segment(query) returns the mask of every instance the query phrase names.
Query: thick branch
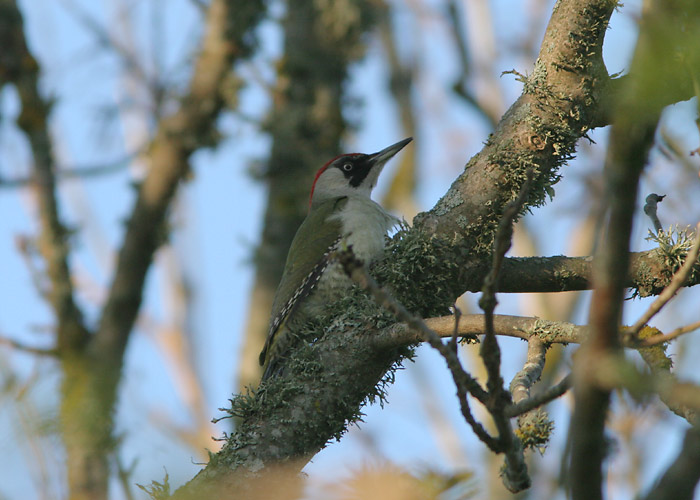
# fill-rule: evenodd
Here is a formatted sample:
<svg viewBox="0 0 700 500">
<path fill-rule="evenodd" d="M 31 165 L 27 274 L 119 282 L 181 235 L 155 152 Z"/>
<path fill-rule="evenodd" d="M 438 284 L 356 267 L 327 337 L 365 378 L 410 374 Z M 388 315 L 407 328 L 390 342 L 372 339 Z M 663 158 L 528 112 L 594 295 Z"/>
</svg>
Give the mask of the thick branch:
<svg viewBox="0 0 700 500">
<path fill-rule="evenodd" d="M 588 256 L 584 257 L 550 256 L 552 257 L 516 257 L 506 258 L 503 263 L 502 277 L 498 292 L 509 293 L 558 292 L 588 290 L 592 288 L 593 258 Z M 667 260 L 660 248 L 647 251 L 630 253 L 629 271 L 626 278 L 625 287 L 632 288 L 636 294 L 642 297 L 657 295 L 669 284 L 673 269 L 668 268 Z M 700 284 L 700 265 L 696 265 L 693 279 L 687 281 L 684 286 L 694 286 Z M 478 292 L 480 287 L 475 285 L 465 291 Z M 481 272 L 486 273 L 488 269 L 484 268 Z"/>
<path fill-rule="evenodd" d="M 589 130 L 608 76 L 602 60 L 602 40 L 615 3 L 608 0 L 563 1 L 557 3 L 542 45 L 540 56 L 531 75 L 524 79 L 524 92 L 503 117 L 483 149 L 469 161 L 463 172 L 433 209 L 416 217 L 411 231 L 397 235 L 389 248 L 393 258 L 372 270 L 382 284 L 388 284 L 402 303 L 425 318 L 440 315 L 463 291 L 480 289 L 485 274 L 483 264 L 492 247 L 496 227 L 506 205 L 516 197 L 529 169 L 534 169 L 533 185 L 524 209 L 544 204 L 553 183 L 558 180 L 558 170 L 574 153 L 577 141 Z"/>
<path fill-rule="evenodd" d="M 490 251 L 496 226 L 506 204 L 516 197 L 528 169 L 535 167 L 535 177 L 527 206 L 535 206 L 544 202 L 557 170 L 572 155 L 577 140 L 590 128 L 597 103 L 599 83 L 608 78 L 600 54 L 608 19 L 617 3 L 607 0 L 561 0 L 557 5 L 545 37 L 540 58 L 531 77 L 526 81 L 524 93 L 505 115 L 486 145 L 433 210 L 416 218 L 414 228 L 397 236 L 388 250 L 392 256 L 373 269 L 373 274 L 411 313 L 426 316 L 441 315 L 460 293 L 461 288 L 475 282 L 473 271 Z M 241 487 L 248 472 L 279 460 L 295 457 L 305 461 L 345 428 L 346 421 L 354 419 L 364 398 L 378 397 L 377 386 L 389 367 L 407 354 L 401 349 L 378 350 L 372 344 L 374 321 L 366 315 L 377 312 L 373 305 L 353 296 L 347 310 L 353 318 L 342 316 L 317 332 L 313 346 L 303 345 L 288 359 L 289 374 L 273 381 L 254 397 L 235 399 L 231 413 L 241 416 L 241 423 L 225 448 L 181 494 L 203 498 L 202 491 L 214 491 L 215 484 L 227 489 Z"/>
<path fill-rule="evenodd" d="M 535 188 L 528 205 L 538 205 L 544 201 L 546 195 L 544 187 L 551 183 L 557 169 L 573 153 L 576 141 L 590 128 L 603 85 L 609 79 L 602 58 L 602 43 L 608 21 L 616 2 L 601 0 L 588 0 L 583 2 L 563 1 L 558 3 L 548 26 L 534 70 L 524 81 L 524 92 L 502 118 L 483 150 L 470 161 L 466 170 L 453 184 L 448 192 L 431 211 L 418 217 L 416 223 L 418 229 L 451 238 L 455 235 L 467 235 L 484 233 L 484 226 L 495 225 L 505 204 L 516 196 L 527 169 L 536 164 Z M 494 227 L 490 227 L 484 236 L 490 240 Z"/>
</svg>

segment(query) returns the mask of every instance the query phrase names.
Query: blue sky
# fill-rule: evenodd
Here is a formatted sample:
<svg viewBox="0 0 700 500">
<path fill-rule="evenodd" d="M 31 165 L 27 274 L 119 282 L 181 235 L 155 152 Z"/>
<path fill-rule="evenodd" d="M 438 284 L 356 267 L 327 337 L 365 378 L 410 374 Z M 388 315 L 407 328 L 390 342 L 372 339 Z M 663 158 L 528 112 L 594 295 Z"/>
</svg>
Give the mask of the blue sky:
<svg viewBox="0 0 700 500">
<path fill-rule="evenodd" d="M 168 257 L 181 263 L 194 292 L 191 343 L 209 414 L 216 417 L 232 393 L 252 279 L 251 255 L 259 236 L 266 192 L 246 172 L 265 157 L 271 141 L 252 123 L 229 114 L 219 124 L 225 138 L 215 150 L 202 150 L 194 155 L 195 177 L 181 189 L 174 215 L 173 254 L 158 256 L 158 267 L 149 274 L 143 316 L 165 323 L 175 312 L 166 297 L 171 279 Z M 61 166 L 86 166 L 114 161 L 133 151 L 140 133 L 153 125 L 144 120 L 138 106 L 139 92 L 126 93 L 133 84 L 124 75 L 117 59 L 106 54 L 66 6 L 76 5 L 126 43 L 133 43 L 148 65 L 156 58 L 169 80 L 182 86 L 187 76 L 186 60 L 199 36 L 199 13 L 185 0 L 152 0 L 139 5 L 131 27 L 120 21 L 115 3 L 80 0 L 53 2 L 22 1 L 30 43 L 44 68 L 43 91 L 58 98 L 51 125 Z M 321 452 L 306 469 L 313 479 L 347 474 L 372 455 L 368 450 L 415 470 L 427 465 L 446 471 L 465 466 L 482 474 L 479 456 L 483 451 L 460 417 L 449 376 L 440 358 L 427 348 L 421 348 L 416 363 L 398 374 L 386 408 L 367 407 L 365 423 L 353 428 L 345 439 Z M 420 129 L 412 146 L 417 148 L 421 172 L 417 197 L 423 209 L 432 206 L 487 137 L 488 126 L 461 102 L 441 101 L 442 91 L 455 78 L 454 59 L 438 15 L 416 31 L 414 17 L 398 2 L 397 27 L 405 37 L 404 50 L 416 49 L 430 77 L 418 82 Z M 157 411 L 171 416 L 174 422 L 187 426 L 191 419 L 155 337 L 138 328 L 130 342 L 117 416 L 118 432 L 124 431 L 122 454 L 125 465 L 138 460 L 133 481 L 143 483 L 162 478 L 164 467 L 177 485 L 200 469 L 192 449 L 175 443 L 152 417 Z M 139 169 L 133 166 L 116 173 L 84 181 L 63 181 L 59 192 L 64 218 L 77 228 L 72 264 L 82 282 L 80 300 L 90 322 L 95 322 L 101 295 L 110 277 L 112 252 L 121 240 L 124 220 L 134 199 L 129 180 Z M 0 284 L 0 333 L 36 345 L 49 345 L 50 312 L 32 288 L 30 273 L 15 248 L 18 235 L 36 235 L 33 200 L 28 190 L 0 190 L 0 225 L 0 262 L 4 262 Z M 375 38 L 369 42 L 367 58 L 352 69 L 351 93 L 363 98 L 359 129 L 347 138 L 347 150 L 375 151 L 402 138 L 395 107 L 388 95 L 381 46 Z M 540 239 L 543 255 L 565 253 L 577 220 L 576 198 L 582 194 L 579 181 L 591 168 L 600 168 L 601 153 L 593 153 L 567 166 L 553 202 L 535 212 L 530 225 Z M 27 419 L 14 404 L 1 406 L 0 410 L 0 498 L 28 498 L 20 492 L 37 491 L 31 451 L 16 457 L 13 451 Z M 53 363 L 2 349 L 0 357 L 0 374 L 15 373 L 20 384 L 32 381 L 29 401 L 39 415 L 50 418 L 55 412 L 58 371 Z M 26 144 L 12 125 L 18 103 L 11 89 L 0 93 L 0 172 L 21 177 L 29 171 Z M 531 71 L 533 61 L 511 57 L 503 47 L 518 42 L 529 3 L 493 2 L 499 58 L 493 63 L 501 70 Z M 610 72 L 624 71 L 634 43 L 638 1 L 630 1 L 615 15 L 606 39 L 605 58 Z M 275 23 L 267 21 L 260 31 L 264 50 L 254 62 L 240 68 L 241 74 L 273 81 L 273 61 L 280 53 L 281 35 Z M 683 425 L 669 418 L 653 429 L 657 460 L 651 461 L 650 478 L 671 458 Z M 689 144 L 697 141 L 692 105 L 684 104 L 667 111 L 667 120 L 683 125 L 672 130 Z M 243 92 L 241 115 L 260 119 L 270 102 L 262 86 L 253 84 Z M 62 460 L 55 438 L 43 439 L 51 484 L 58 489 L 66 487 L 56 471 Z M 504 340 L 504 376 L 509 381 L 524 355 L 524 343 Z M 645 176 L 643 189 L 665 187 L 669 167 L 660 157 Z M 686 309 L 672 307 L 657 320 L 662 327 L 693 319 Z M 507 105 L 517 97 L 522 86 L 510 74 L 499 79 Z M 498 313 L 528 314 L 516 297 L 502 297 Z M 444 416 L 459 440 L 450 456 L 450 430 L 433 425 L 430 408 Z M 561 445 L 567 425 L 564 402 L 552 410 L 558 417 L 555 445 Z M 661 219 L 690 225 L 699 215 L 697 207 L 665 217 Z M 647 249 L 645 221 L 634 228 L 633 248 Z M 627 318 L 635 318 L 647 302 L 628 302 Z M 558 469 L 556 451 L 539 459 L 544 467 Z M 153 34 L 153 12 L 163 12 L 161 34 Z M 428 12 L 437 13 L 441 3 L 436 0 L 424 3 Z M 689 344 L 683 356 L 699 355 L 697 343 Z M 605 130 L 590 134 L 599 144 L 605 144 Z M 576 321 L 586 322 L 585 300 Z M 698 373 L 682 366 L 685 375 L 698 380 Z M 423 384 L 429 388 L 430 400 L 418 388 Z M 121 491 L 114 485 L 114 498 L 121 498 Z M 629 498 L 630 492 L 621 491 L 617 498 Z M 124 98 L 137 99 L 131 108 Z M 391 177 L 391 164 L 382 177 Z M 385 187 L 380 183 L 376 199 Z"/>
</svg>

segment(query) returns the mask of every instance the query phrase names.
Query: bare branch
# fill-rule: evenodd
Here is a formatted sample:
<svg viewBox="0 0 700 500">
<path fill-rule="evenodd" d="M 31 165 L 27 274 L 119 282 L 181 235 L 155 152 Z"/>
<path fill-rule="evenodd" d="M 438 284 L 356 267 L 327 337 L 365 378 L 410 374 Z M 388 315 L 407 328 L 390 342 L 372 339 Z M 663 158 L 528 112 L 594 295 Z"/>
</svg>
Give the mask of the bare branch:
<svg viewBox="0 0 700 500">
<path fill-rule="evenodd" d="M 496 294 L 502 262 L 512 243 L 513 224 L 527 199 L 533 178 L 533 170 L 528 170 L 523 184 L 517 197 L 506 206 L 495 236 L 491 270 L 484 281 L 483 292 L 478 305 L 484 310 L 485 328 L 485 335 L 481 345 L 480 353 L 487 371 L 487 388 L 489 393 L 488 408 L 494 420 L 505 455 L 505 468 L 503 476 L 504 485 L 512 492 L 520 491 L 529 487 L 531 482 L 524 459 L 522 444 L 513 433 L 510 420 L 503 411 L 511 402 L 511 395 L 504 387 L 504 383 L 500 371 L 501 355 L 494 331 L 493 314 L 497 303 Z M 544 364 L 544 347 L 540 361 Z M 531 345 L 536 345 L 536 341 Z"/>
<path fill-rule="evenodd" d="M 657 335 L 643 339 L 634 339 L 630 342 L 636 347 L 650 347 L 669 342 L 674 339 L 684 334 L 692 332 L 700 328 L 700 321 L 676 329 L 667 334 Z"/>
<path fill-rule="evenodd" d="M 68 232 L 60 217 L 58 202 L 56 195 L 55 164 L 48 124 L 52 104 L 39 93 L 39 65 L 25 42 L 22 16 L 14 1 L 7 1 L 2 7 L 2 15 L 7 20 L 1 24 L 3 30 L 0 34 L 5 56 L 0 73 L 0 81 L 7 80 L 14 84 L 18 92 L 22 110 L 17 120 L 18 125 L 28 138 L 34 160 L 33 183 L 38 199 L 41 232 L 38 242 L 39 250 L 46 262 L 48 276 L 51 286 L 47 294 L 57 322 L 58 349 L 78 347 L 86 341 L 88 333 L 83 323 L 82 314 L 74 301 L 72 281 L 68 260 L 69 251 Z"/>
<path fill-rule="evenodd" d="M 528 341 L 528 348 L 526 361 L 522 369 L 514 377 L 510 385 L 510 390 L 513 399 L 513 403 L 517 404 L 529 398 L 530 396 L 530 390 L 535 383 L 540 379 L 544 366 L 547 347 L 543 341 L 536 336 L 532 336 Z"/>
<path fill-rule="evenodd" d="M 54 172 L 55 182 L 72 179 L 88 179 L 119 172 L 124 170 L 128 165 L 130 161 L 140 154 L 140 149 L 139 152 L 129 154 L 116 160 L 102 164 L 81 166 L 57 167 Z M 34 177 L 22 177 L 20 178 L 0 178 L 0 188 L 17 188 L 34 185 Z"/>
<path fill-rule="evenodd" d="M 523 400 L 511 406 L 506 409 L 506 415 L 512 418 L 528 412 L 540 406 L 544 405 L 565 394 L 571 387 L 573 381 L 570 373 L 557 384 L 545 391 L 536 395 Z"/>
<path fill-rule="evenodd" d="M 576 325 L 572 323 L 551 321 L 535 317 L 529 317 L 505 315 L 493 315 L 494 334 L 498 335 L 518 338 L 528 341 L 532 336 L 537 336 L 546 343 L 582 343 L 590 333 L 590 327 Z M 378 333 L 377 338 L 373 340 L 378 348 L 387 348 L 414 343 L 421 341 L 419 337 L 404 325 L 400 324 Z M 463 314 L 460 318 L 457 332 L 459 336 L 472 336 L 484 334 L 484 316 L 480 314 Z M 454 316 L 445 316 L 425 319 L 425 324 L 442 337 L 451 337 L 454 329 Z"/>
<path fill-rule="evenodd" d="M 140 187 L 137 200 L 129 220 L 123 244 L 118 255 L 116 270 L 101 317 L 95 345 L 100 352 L 112 353 L 111 358 L 119 362 L 141 303 L 145 278 L 156 250 L 167 235 L 166 222 L 168 209 L 180 182 L 187 174 L 190 168 L 189 158 L 196 148 L 211 142 L 215 134 L 216 118 L 226 102 L 220 88 L 235 59 L 247 53 L 246 36 L 254 29 L 263 9 L 259 2 L 251 3 L 244 9 L 236 9 L 235 15 L 231 11 L 233 6 L 222 0 L 214 0 L 209 9 L 202 49 L 195 65 L 187 94 L 181 101 L 179 111 L 160 121 L 157 134 L 150 148 L 150 167 L 147 175 Z M 232 30 L 232 22 L 238 30 Z"/>
<path fill-rule="evenodd" d="M 555 256 L 543 257 L 509 257 L 504 259 L 499 288 L 499 293 L 522 293 L 576 291 L 592 289 L 593 257 L 589 256 L 579 257 Z M 632 288 L 635 294 L 641 297 L 657 295 L 669 284 L 667 263 L 660 248 L 647 251 L 630 253 L 630 263 L 624 287 Z M 693 286 L 700 283 L 700 272 L 695 272 L 698 277 L 686 282 L 686 286 Z M 479 292 L 480 285 L 475 284 L 463 291 Z M 488 271 L 485 267 L 482 271 L 485 276 Z M 700 265 L 695 267 L 700 271 Z"/>
<path fill-rule="evenodd" d="M 467 394 L 470 394 L 486 405 L 489 397 L 476 380 L 463 369 L 456 352 L 449 343 L 447 345 L 442 342 L 439 336 L 428 327 L 422 319 L 412 314 L 401 304 L 377 284 L 367 271 L 362 262 L 356 259 L 350 248 L 337 253 L 336 257 L 352 280 L 370 293 L 377 303 L 390 311 L 401 321 L 407 324 L 409 328 L 415 331 L 443 356 L 453 377 L 464 418 L 471 426 L 477 436 L 491 449 L 497 452 L 501 450 L 497 440 L 491 436 L 474 418 L 468 405 Z"/>
<path fill-rule="evenodd" d="M 41 356 L 57 357 L 59 353 L 57 349 L 53 348 L 51 349 L 39 348 L 27 345 L 22 342 L 5 336 L 0 336 L 0 345 L 4 345 L 14 349 L 24 352 Z"/>
</svg>

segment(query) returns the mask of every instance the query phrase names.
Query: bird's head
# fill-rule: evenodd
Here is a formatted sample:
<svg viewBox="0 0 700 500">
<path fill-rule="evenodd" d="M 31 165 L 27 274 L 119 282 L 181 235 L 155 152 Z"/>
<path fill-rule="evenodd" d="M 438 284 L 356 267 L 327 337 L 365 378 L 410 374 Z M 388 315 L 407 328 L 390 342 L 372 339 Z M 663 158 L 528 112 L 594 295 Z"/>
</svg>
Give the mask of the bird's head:
<svg viewBox="0 0 700 500">
<path fill-rule="evenodd" d="M 386 162 L 396 154 L 413 139 L 407 138 L 376 153 L 370 154 L 353 153 L 341 155 L 329 161 L 318 170 L 312 186 L 309 203 L 310 207 L 325 200 L 342 196 L 356 195 L 369 197 Z"/>
</svg>

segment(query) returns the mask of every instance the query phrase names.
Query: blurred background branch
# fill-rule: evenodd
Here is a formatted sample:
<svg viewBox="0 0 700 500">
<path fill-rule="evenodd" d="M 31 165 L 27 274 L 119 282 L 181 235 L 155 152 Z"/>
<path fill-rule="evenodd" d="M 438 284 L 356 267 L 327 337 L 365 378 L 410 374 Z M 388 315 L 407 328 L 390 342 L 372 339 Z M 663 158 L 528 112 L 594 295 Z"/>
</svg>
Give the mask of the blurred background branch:
<svg viewBox="0 0 700 500">
<path fill-rule="evenodd" d="M 0 260 L 0 332 L 0 438 L 9 452 L 0 456 L 0 496 L 51 498 L 138 498 L 134 483 L 160 482 L 164 492 L 189 480 L 205 463 L 231 471 L 220 445 L 246 436 L 244 417 L 232 428 L 211 424 L 234 387 L 244 393 L 259 380 L 258 353 L 267 329 L 270 304 L 291 238 L 306 212 L 309 185 L 318 166 L 339 152 L 370 151 L 410 135 L 416 146 L 387 168 L 375 197 L 405 220 L 438 204 L 416 220 L 416 228 L 439 237 L 424 240 L 402 230 L 389 245 L 389 259 L 370 272 L 441 337 L 479 396 L 487 373 L 474 341 L 484 332 L 484 316 L 470 315 L 488 270 L 495 225 L 531 167 L 535 172 L 534 197 L 514 227 L 513 248 L 503 261 L 494 326 L 500 349 L 502 378 L 513 381 L 513 401 L 504 408 L 522 445 L 532 486 L 521 498 L 561 498 L 575 476 L 558 473 L 573 410 L 569 372 L 586 362 L 585 352 L 573 354 L 588 337 L 594 253 L 610 244 L 606 204 L 616 196 L 602 176 L 611 123 L 619 125 L 618 107 L 643 100 L 662 112 L 639 178 L 640 193 L 666 193 L 655 212 L 664 230 L 643 215 L 643 200 L 626 204 L 634 221 L 628 236 L 630 265 L 614 270 L 627 300 L 614 330 L 626 359 L 600 357 L 600 375 L 590 383 L 609 395 L 608 419 L 596 437 L 606 477 L 590 486 L 617 498 L 664 498 L 658 485 L 674 484 L 686 496 L 697 480 L 686 468 L 695 445 L 687 424 L 696 422 L 697 264 L 682 290 L 632 338 L 616 327 L 637 322 L 687 259 L 699 211 L 697 100 L 680 102 L 697 95 L 698 12 L 692 1 L 676 0 L 665 5 L 674 32 L 660 34 L 649 65 L 638 71 L 631 61 L 640 28 L 648 31 L 641 0 L 632 0 L 616 10 L 608 1 L 562 2 L 535 0 L 505 4 L 499 1 L 255 1 L 231 7 L 224 1 L 165 0 L 66 0 L 41 4 L 27 0 L 0 0 Z M 486 405 L 464 391 L 457 399 L 450 370 L 420 336 L 359 298 L 363 315 L 339 315 L 335 325 L 352 324 L 361 335 L 336 327 L 317 344 L 312 357 L 335 373 L 314 372 L 293 387 L 264 388 L 268 404 L 277 400 L 290 410 L 274 428 L 285 435 L 308 414 L 325 420 L 277 444 L 276 456 L 307 445 L 301 435 L 314 435 L 313 451 L 324 447 L 329 436 L 342 439 L 313 457 L 261 475 L 271 498 L 371 498 L 369 491 L 383 498 L 512 498 L 500 481 L 502 460 L 473 434 L 499 435 Z M 243 416 L 259 401 L 252 392 L 222 413 Z M 369 336 L 359 323 L 372 310 L 380 324 Z M 446 311 L 456 302 L 463 312 L 457 323 Z M 414 362 L 386 372 L 407 354 Z M 634 88 L 640 72 L 654 81 Z M 601 415 L 591 406 L 588 431 Z M 610 26 L 589 23 L 612 14 Z"/>
</svg>

